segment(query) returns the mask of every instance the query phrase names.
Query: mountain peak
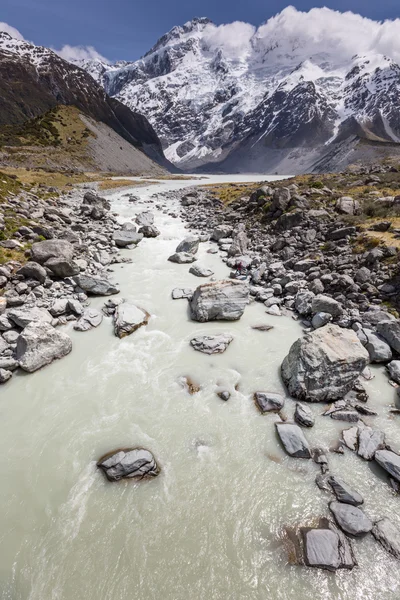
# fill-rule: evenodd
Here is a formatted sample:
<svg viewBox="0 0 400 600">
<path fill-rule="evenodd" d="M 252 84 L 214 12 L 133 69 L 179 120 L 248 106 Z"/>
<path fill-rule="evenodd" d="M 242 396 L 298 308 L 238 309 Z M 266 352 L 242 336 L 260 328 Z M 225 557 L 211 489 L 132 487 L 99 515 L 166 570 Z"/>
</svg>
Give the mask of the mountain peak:
<svg viewBox="0 0 400 600">
<path fill-rule="evenodd" d="M 147 56 L 166 46 L 171 45 L 177 42 L 197 33 L 201 34 L 208 25 L 212 24 L 212 21 L 206 17 L 195 17 L 181 26 L 175 26 L 168 32 L 158 39 L 157 43 L 143 56 Z"/>
</svg>

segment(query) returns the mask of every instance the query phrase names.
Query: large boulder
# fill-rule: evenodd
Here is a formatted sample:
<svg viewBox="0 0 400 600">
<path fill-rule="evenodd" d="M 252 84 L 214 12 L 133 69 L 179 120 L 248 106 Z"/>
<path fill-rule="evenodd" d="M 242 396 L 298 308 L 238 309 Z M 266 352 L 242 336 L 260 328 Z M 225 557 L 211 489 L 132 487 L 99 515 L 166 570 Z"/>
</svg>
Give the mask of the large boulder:
<svg viewBox="0 0 400 600">
<path fill-rule="evenodd" d="M 297 424 L 288 422 L 275 423 L 275 425 L 278 435 L 285 450 L 291 457 L 310 459 L 311 455 L 309 444 L 301 429 Z"/>
<path fill-rule="evenodd" d="M 117 247 L 122 248 L 132 245 L 137 245 L 143 238 L 143 233 L 137 233 L 136 231 L 127 229 L 121 229 L 113 232 L 113 239 Z"/>
<path fill-rule="evenodd" d="M 72 342 L 69 336 L 63 332 L 57 330 L 48 323 L 44 322 L 33 322 L 27 325 L 19 336 L 17 342 L 16 357 L 21 368 L 26 371 L 31 373 L 52 362 L 53 360 L 62 358 L 71 352 L 72 348 Z"/>
<path fill-rule="evenodd" d="M 196 254 L 198 250 L 200 241 L 198 236 L 191 235 L 191 236 L 186 237 L 176 248 L 176 253 L 183 253 Z"/>
<path fill-rule="evenodd" d="M 91 190 L 85 193 L 80 209 L 81 213 L 93 219 L 98 220 L 103 218 L 111 206 L 109 201 L 99 196 Z"/>
<path fill-rule="evenodd" d="M 221 239 L 230 237 L 232 233 L 232 226 L 228 225 L 218 225 L 213 231 L 211 235 L 211 240 L 218 242 Z"/>
<path fill-rule="evenodd" d="M 141 479 L 156 477 L 159 473 L 160 469 L 152 453 L 146 449 L 138 448 L 133 449 L 119 450 L 108 454 L 99 461 L 97 465 L 104 473 L 109 481 L 115 482 L 123 478 L 128 479 L 136 478 Z"/>
<path fill-rule="evenodd" d="M 339 317 L 343 314 L 343 309 L 340 303 L 334 299 L 330 297 L 325 295 L 320 294 L 312 299 L 311 310 L 312 314 L 323 313 L 327 313 L 334 317 Z"/>
<path fill-rule="evenodd" d="M 114 317 L 114 332 L 117 337 L 122 338 L 134 332 L 142 326 L 147 325 L 150 317 L 149 313 L 133 304 L 128 302 L 123 302 L 116 306 Z"/>
<path fill-rule="evenodd" d="M 46 278 L 46 272 L 45 268 L 38 263 L 33 261 L 29 261 L 20 268 L 17 272 L 18 275 L 21 275 L 28 279 L 34 279 L 40 283 L 44 283 Z"/>
<path fill-rule="evenodd" d="M 232 336 L 228 334 L 220 334 L 212 336 L 199 336 L 191 340 L 190 343 L 194 349 L 203 353 L 211 355 L 212 354 L 219 354 L 225 352 L 229 345 L 233 340 Z"/>
<path fill-rule="evenodd" d="M 238 281 L 232 281 L 225 280 L 214 282 L 201 285 L 196 289 L 190 302 L 190 307 L 192 319 L 202 322 L 217 320 L 236 320 L 240 319 L 249 300 L 249 291 L 248 286 Z"/>
<path fill-rule="evenodd" d="M 160 231 L 158 229 L 155 225 L 143 225 L 139 230 L 139 234 L 144 234 L 142 235 L 146 238 L 154 238 L 160 235 Z"/>
<path fill-rule="evenodd" d="M 245 227 L 244 224 L 240 224 L 237 229 L 233 233 L 233 240 L 228 250 L 228 256 L 232 257 L 237 256 L 243 256 L 247 254 L 249 241 L 245 231 Z"/>
<path fill-rule="evenodd" d="M 400 321 L 398 320 L 395 321 L 389 320 L 378 323 L 377 328 L 378 333 L 379 333 L 395 352 L 400 353 Z"/>
<path fill-rule="evenodd" d="M 304 555 L 304 561 L 307 566 L 317 568 L 322 568 L 331 571 L 335 571 L 340 568 L 352 569 L 356 563 L 354 557 L 352 547 L 350 542 L 345 535 L 324 518 L 323 525 L 317 528 L 302 528 L 301 531 L 303 539 Z"/>
<path fill-rule="evenodd" d="M 319 402 L 324 401 L 330 401 L 342 398 L 351 390 L 356 380 L 368 363 L 369 355 L 358 339 L 354 331 L 342 329 L 335 325 L 329 324 L 310 333 L 301 338 L 294 343 L 282 364 L 282 376 L 290 394 L 294 397 L 302 400 Z"/>
<path fill-rule="evenodd" d="M 84 292 L 90 295 L 97 295 L 104 296 L 111 295 L 119 293 L 119 288 L 115 285 L 109 282 L 107 279 L 95 277 L 87 274 L 80 274 L 74 278 L 76 283 Z"/>
<path fill-rule="evenodd" d="M 29 308 L 25 308 L 13 308 L 8 311 L 7 315 L 8 319 L 12 321 L 19 327 L 24 328 L 32 322 L 41 322 L 52 323 L 52 316 L 49 311 L 43 308 L 35 307 Z"/>
<path fill-rule="evenodd" d="M 62 278 L 71 277 L 78 274 L 80 271 L 79 265 L 75 261 L 66 259 L 61 257 L 54 257 L 47 260 L 44 264 L 52 273 L 55 277 Z"/>
<path fill-rule="evenodd" d="M 336 211 L 342 214 L 351 215 L 351 216 L 359 214 L 360 210 L 360 205 L 359 201 L 354 199 L 351 197 L 342 197 L 337 200 L 336 205 Z"/>
<path fill-rule="evenodd" d="M 139 213 L 136 218 L 135 220 L 136 222 L 140 227 L 145 226 L 152 226 L 154 223 L 154 214 L 150 211 L 144 211 L 140 213 Z"/>
<path fill-rule="evenodd" d="M 390 347 L 382 337 L 371 333 L 366 333 L 367 341 L 366 348 L 369 354 L 371 363 L 376 363 L 387 362 L 391 361 L 392 357 L 392 353 Z"/>
<path fill-rule="evenodd" d="M 49 259 L 56 258 L 60 260 L 71 261 L 74 253 L 74 248 L 72 244 L 66 240 L 56 239 L 51 239 L 40 242 L 34 243 L 31 248 L 31 255 L 32 261 L 36 262 L 42 265 L 48 261 Z"/>
</svg>

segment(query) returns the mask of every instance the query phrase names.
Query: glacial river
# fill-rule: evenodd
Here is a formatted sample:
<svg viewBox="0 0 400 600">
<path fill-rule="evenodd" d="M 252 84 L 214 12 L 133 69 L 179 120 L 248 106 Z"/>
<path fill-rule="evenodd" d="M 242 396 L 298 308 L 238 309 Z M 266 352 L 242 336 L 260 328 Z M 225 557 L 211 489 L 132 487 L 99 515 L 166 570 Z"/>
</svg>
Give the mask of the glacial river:
<svg viewBox="0 0 400 600">
<path fill-rule="evenodd" d="M 170 299 L 173 287 L 194 287 L 204 282 L 190 274 L 188 265 L 176 265 L 166 260 L 188 231 L 183 222 L 154 208 L 160 199 L 147 203 L 153 194 L 205 182 L 173 181 L 132 190 L 142 201 L 129 204 L 124 191 L 110 195 L 114 209 L 127 221 L 146 208 L 154 211 L 161 237 L 143 240 L 136 249 L 123 251 L 134 262 L 113 267 L 112 278 L 120 284 L 121 296 L 147 309 L 152 316 L 149 325 L 121 341 L 113 335 L 112 321 L 106 317 L 100 327 L 87 333 L 74 332 L 71 325 L 65 328 L 73 339 L 73 353 L 32 375 L 17 374 L 0 392 L 0 596 L 1 600 L 294 600 L 396 600 L 400 598 L 400 565 L 370 536 L 353 543 L 359 566 L 350 571 L 328 572 L 290 565 L 282 538 L 284 526 L 312 523 L 317 516 L 328 515 L 329 496 L 313 482 L 319 469 L 313 462 L 286 457 L 275 435 L 275 415 L 259 415 L 251 398 L 254 391 L 283 391 L 279 375 L 280 365 L 291 344 L 302 334 L 302 327 L 291 318 L 268 316 L 262 304 L 250 304 L 239 322 L 202 324 L 190 321 L 187 301 Z M 399 500 L 373 466 L 347 451 L 344 456 L 329 453 L 330 472 L 341 476 L 365 497 L 365 512 L 373 519 L 388 515 L 400 526 Z M 163 470 L 158 478 L 140 483 L 129 481 L 110 485 L 96 467 L 96 459 L 112 449 L 139 445 L 152 450 Z M 376 377 L 366 385 L 370 394 L 370 406 L 378 408 L 379 416 L 365 421 L 384 429 L 392 446 L 400 448 L 399 421 L 388 410 L 395 397 L 383 369 L 375 369 Z M 348 425 L 321 416 L 322 405 L 313 406 L 316 426 L 305 433 L 311 443 L 327 450 L 338 441 L 340 430 Z M 193 336 L 217 332 L 232 333 L 234 340 L 224 355 L 208 356 L 194 351 L 188 343 Z M 228 270 L 218 255 L 207 254 L 212 242 L 201 244 L 197 262 L 213 269 L 217 278 L 227 277 Z M 190 396 L 178 380 L 189 375 L 202 389 Z M 215 393 L 220 388 L 231 390 L 231 399 L 224 403 Z M 254 331 L 252 325 L 273 324 L 270 332 Z M 287 401 L 284 411 L 291 419 L 295 403 Z M 105 299 L 93 299 L 92 306 L 101 307 Z M 228 178 L 211 177 L 210 182 Z"/>
</svg>

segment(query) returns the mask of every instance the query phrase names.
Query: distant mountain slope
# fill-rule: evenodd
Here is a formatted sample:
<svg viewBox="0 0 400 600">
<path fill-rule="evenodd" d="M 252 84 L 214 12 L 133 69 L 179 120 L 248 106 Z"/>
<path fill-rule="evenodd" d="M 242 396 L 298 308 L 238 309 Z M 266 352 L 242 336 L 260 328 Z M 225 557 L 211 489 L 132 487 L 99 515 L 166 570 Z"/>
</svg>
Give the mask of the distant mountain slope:
<svg viewBox="0 0 400 600">
<path fill-rule="evenodd" d="M 163 154 L 160 142 L 154 130 L 145 117 L 123 105 L 116 98 L 110 98 L 98 83 L 82 69 L 62 59 L 51 50 L 12 38 L 3 31 L 0 35 L 0 75 L 2 83 L 0 98 L 0 125 L 19 125 L 30 119 L 42 114 L 58 105 L 74 105 L 83 113 L 95 121 L 104 123 L 136 149 L 145 153 L 154 160 L 167 168 L 170 166 Z"/>
<path fill-rule="evenodd" d="M 400 60 L 400 40 L 396 47 L 390 24 L 381 24 L 350 13 L 340 13 L 326 9 L 313 9 L 307 14 L 290 7 L 257 29 L 240 22 L 218 27 L 206 18 L 197 18 L 165 34 L 142 59 L 131 63 L 122 61 L 110 66 L 95 60 L 81 64 L 108 93 L 129 107 L 146 115 L 160 138 L 167 158 L 183 169 L 191 169 L 216 163 L 215 168 L 243 168 L 242 162 L 246 163 L 246 170 L 254 164 L 247 157 L 256 155 L 258 171 L 280 170 L 280 161 L 300 148 L 304 150 L 303 168 L 311 169 L 318 158 L 346 140 L 365 139 L 380 145 L 400 143 L 400 67 L 393 56 Z"/>
</svg>

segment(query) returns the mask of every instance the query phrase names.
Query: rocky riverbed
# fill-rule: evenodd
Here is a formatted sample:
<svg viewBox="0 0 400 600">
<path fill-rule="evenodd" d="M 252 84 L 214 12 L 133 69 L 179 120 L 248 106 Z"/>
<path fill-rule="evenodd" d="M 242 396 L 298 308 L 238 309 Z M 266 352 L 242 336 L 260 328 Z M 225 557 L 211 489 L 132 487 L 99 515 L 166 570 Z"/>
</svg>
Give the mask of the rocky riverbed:
<svg viewBox="0 0 400 600">
<path fill-rule="evenodd" d="M 301 316 L 296 310 L 297 294 L 310 292 L 309 288 L 270 294 L 269 287 L 280 285 L 266 268 L 258 283 L 231 283 L 227 264 L 232 244 L 251 261 L 252 278 L 261 261 L 241 223 L 231 241 L 219 243 L 208 238 L 226 220 L 221 208 L 205 205 L 204 213 L 184 205 L 194 197 L 201 207 L 203 192 L 185 190 L 186 182 L 144 189 L 135 197 L 126 192 L 108 196 L 106 201 L 82 201 L 85 190 L 76 193 L 76 204 L 69 214 L 74 226 L 84 222 L 81 242 L 70 241 L 74 251 L 58 260 L 77 272 L 61 278 L 54 273 L 55 256 L 48 256 L 44 240 L 32 239 L 31 252 L 45 272 L 43 306 L 27 294 L 20 306 L 6 307 L 4 315 L 11 309 L 49 311 L 52 320 L 23 318 L 11 328 L 22 340 L 31 327 L 69 337 L 64 357 L 26 376 L 20 368 L 3 388 L 3 451 L 10 457 L 2 469 L 10 484 L 1 493 L 2 505 L 8 508 L 0 554 L 4 569 L 15 574 L 2 582 L 10 594 L 43 598 L 52 593 L 55 578 L 60 595 L 68 600 L 83 592 L 91 599 L 105 593 L 183 599 L 190 588 L 194 598 L 243 596 L 256 600 L 260 594 L 284 600 L 291 596 L 281 583 L 289 576 L 300 599 L 350 597 L 392 598 L 398 585 L 396 461 L 397 415 L 392 412 L 395 396 L 384 367 L 369 363 L 370 351 L 346 317 L 351 308 L 327 290 L 304 298 L 309 311 Z M 53 357 L 45 335 L 37 335 L 29 356 Z M 315 378 L 296 376 L 316 364 L 318 388 L 326 390 L 326 398 L 309 397 Z M 291 397 L 280 379 L 281 366 L 291 354 L 289 379 L 295 381 Z M 89 333 L 73 330 L 82 318 L 70 308 L 81 303 Z M 31 279 L 22 273 L 7 279 L 8 291 Z M 316 329 L 310 324 L 318 313 L 329 314 L 327 323 Z M 98 264 L 92 254 L 105 251 L 113 258 L 107 265 Z M 176 253 L 193 257 L 188 265 L 167 260 Z M 67 301 L 57 317 L 50 311 L 55 300 Z M 298 562 L 337 571 L 333 585 L 329 571 L 298 566 Z M 111 481 L 132 479 L 111 484 L 100 476 L 97 460 Z M 142 238 L 138 227 L 149 227 L 152 235 Z M 94 218 L 93 205 L 105 211 L 101 218 Z M 152 479 L 135 483 L 148 469 Z M 349 537 L 347 529 L 356 527 L 360 537 Z M 60 295 L 54 299 L 49 293 L 58 283 Z M 133 577 L 132 560 L 141 578 Z M 60 239 L 64 225 L 51 240 Z M 129 237 L 128 248 L 117 249 Z M 311 355 L 298 341 L 313 348 Z M 8 355 L 18 361 L 16 348 Z M 330 394 L 337 404 L 326 403 Z"/>
</svg>

